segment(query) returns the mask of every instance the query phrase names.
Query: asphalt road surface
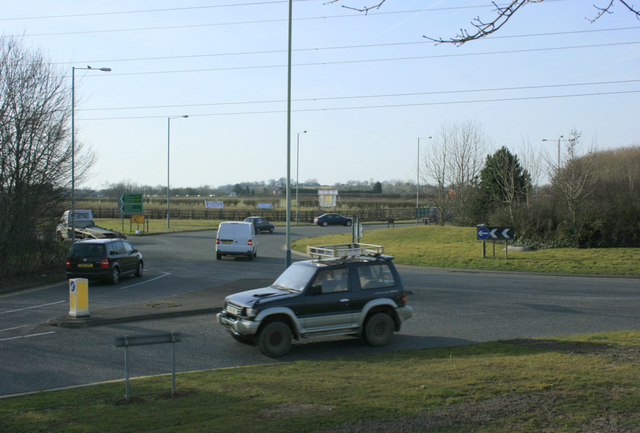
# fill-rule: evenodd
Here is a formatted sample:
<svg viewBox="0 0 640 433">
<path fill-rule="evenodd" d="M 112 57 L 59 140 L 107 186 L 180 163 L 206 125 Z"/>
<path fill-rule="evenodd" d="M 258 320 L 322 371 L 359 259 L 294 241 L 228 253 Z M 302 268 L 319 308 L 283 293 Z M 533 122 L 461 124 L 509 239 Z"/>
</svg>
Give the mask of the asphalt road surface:
<svg viewBox="0 0 640 433">
<path fill-rule="evenodd" d="M 388 346 L 374 349 L 355 337 L 295 344 L 288 355 L 275 361 L 262 355 L 257 348 L 238 343 L 228 335 L 210 314 L 81 328 L 60 328 L 47 325 L 48 319 L 67 315 L 69 305 L 67 281 L 0 296 L 0 396 L 81 385 L 102 381 L 122 379 L 124 375 L 124 351 L 113 344 L 114 337 L 168 331 L 181 332 L 184 340 L 175 346 L 177 372 L 309 359 L 317 359 L 428 347 L 448 346 L 503 339 L 550 336 L 634 329 L 640 329 L 640 280 L 636 278 L 614 278 L 461 271 L 398 266 L 408 292 L 408 303 L 414 308 L 414 315 Z M 143 252 L 146 264 L 144 277 L 125 279 L 118 285 L 91 283 L 89 290 L 90 311 L 149 301 L 175 294 L 191 292 L 244 278 L 275 278 L 284 268 L 284 229 L 279 226 L 274 234 L 259 234 L 258 257 L 253 261 L 225 257 L 219 261 L 215 259 L 214 248 L 215 231 L 191 232 L 133 238 L 132 243 Z M 132 347 L 129 352 L 130 373 L 132 377 L 171 372 L 171 355 L 169 345 Z M 350 227 L 321 227 L 292 228 L 292 239 L 328 233 L 350 232 Z"/>
</svg>

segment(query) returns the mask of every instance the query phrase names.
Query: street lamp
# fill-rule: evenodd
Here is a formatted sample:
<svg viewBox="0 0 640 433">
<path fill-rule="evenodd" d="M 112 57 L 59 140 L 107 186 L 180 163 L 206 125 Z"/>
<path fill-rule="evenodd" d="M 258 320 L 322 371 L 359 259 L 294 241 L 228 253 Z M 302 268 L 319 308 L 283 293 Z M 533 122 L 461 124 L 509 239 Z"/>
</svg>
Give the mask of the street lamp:
<svg viewBox="0 0 640 433">
<path fill-rule="evenodd" d="M 561 157 L 561 150 L 560 146 L 561 140 L 563 137 L 561 134 L 557 140 L 557 151 L 558 155 L 557 156 L 557 160 L 558 168 L 560 167 Z M 545 141 L 554 141 L 556 140 L 546 139 L 542 139 L 543 143 Z"/>
<path fill-rule="evenodd" d="M 188 115 L 183 115 L 179 116 L 171 116 L 167 118 L 167 228 L 170 228 L 170 136 L 171 138 L 170 132 L 171 120 L 178 118 L 188 118 Z"/>
<path fill-rule="evenodd" d="M 105 72 L 110 72 L 111 68 L 106 67 L 96 68 L 92 68 L 90 65 L 85 67 L 72 67 L 72 100 L 71 137 L 71 178 L 72 182 L 71 189 L 71 199 L 72 203 L 71 208 L 72 232 L 72 242 L 75 242 L 75 70 L 95 70 Z"/>
<path fill-rule="evenodd" d="M 420 174 L 420 140 L 423 139 L 431 139 L 432 137 L 430 136 L 428 137 L 418 137 L 417 142 L 417 176 L 416 197 L 416 209 L 420 208 L 419 207 L 419 188 L 420 180 L 419 182 Z"/>
<path fill-rule="evenodd" d="M 305 130 L 297 133 L 297 148 L 296 155 L 297 159 L 296 170 L 296 226 L 298 223 L 298 196 L 299 174 L 299 142 L 300 134 L 304 134 L 308 132 Z"/>
</svg>

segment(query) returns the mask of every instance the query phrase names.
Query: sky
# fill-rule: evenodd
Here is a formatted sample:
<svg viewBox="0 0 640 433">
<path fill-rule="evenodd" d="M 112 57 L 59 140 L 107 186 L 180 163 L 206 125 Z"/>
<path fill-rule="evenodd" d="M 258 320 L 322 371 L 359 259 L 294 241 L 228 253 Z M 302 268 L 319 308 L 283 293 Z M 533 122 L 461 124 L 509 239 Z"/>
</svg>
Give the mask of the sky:
<svg viewBox="0 0 640 433">
<path fill-rule="evenodd" d="M 441 130 L 470 121 L 485 135 L 491 153 L 504 145 L 516 154 L 527 152 L 541 162 L 555 158 L 559 136 L 568 137 L 573 128 L 581 133 L 584 148 L 609 149 L 640 145 L 640 21 L 615 1 L 613 12 L 591 23 L 598 11 L 592 5 L 609 3 L 604 0 L 550 0 L 525 6 L 494 36 L 460 46 L 432 43 L 423 36 L 450 38 L 476 18 L 491 19 L 494 15 L 490 0 L 387 0 L 380 9 L 364 14 L 340 6 L 374 4 L 378 0 L 343 0 L 338 4 L 321 0 L 293 1 L 291 100 L 291 178 L 328 185 L 355 180 L 415 182 L 418 162 L 428 158 Z M 139 185 L 182 187 L 217 186 L 287 177 L 287 92 L 288 2 L 279 0 L 164 0 L 144 1 L 32 0 L 19 2 L 2 0 L 1 35 L 21 38 L 26 48 L 40 51 L 71 84 L 72 68 L 111 67 L 111 72 L 75 69 L 75 137 L 94 153 L 97 161 L 81 186 L 98 189 L 121 182 Z M 423 167 L 420 174 L 430 180 Z"/>
</svg>

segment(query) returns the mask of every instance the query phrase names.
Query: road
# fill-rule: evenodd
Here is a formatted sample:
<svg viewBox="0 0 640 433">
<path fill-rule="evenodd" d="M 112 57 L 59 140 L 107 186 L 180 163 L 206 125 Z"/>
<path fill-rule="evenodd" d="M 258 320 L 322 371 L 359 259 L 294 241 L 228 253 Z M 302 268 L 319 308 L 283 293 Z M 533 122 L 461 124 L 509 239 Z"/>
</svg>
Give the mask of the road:
<svg viewBox="0 0 640 433">
<path fill-rule="evenodd" d="M 257 348 L 236 343 L 216 322 L 212 314 L 126 323 L 76 329 L 53 327 L 46 324 L 49 319 L 66 315 L 68 311 L 68 289 L 67 282 L 0 296 L 0 396 L 80 385 L 101 381 L 122 379 L 124 375 L 124 349 L 114 347 L 113 340 L 116 336 L 166 331 L 181 332 L 185 338 L 175 346 L 177 371 L 187 371 L 308 359 L 318 359 L 397 350 L 465 344 L 503 339 L 548 336 L 633 329 L 640 329 L 640 280 L 631 278 L 571 277 L 563 276 L 461 271 L 398 266 L 415 313 L 388 347 L 372 348 L 359 340 L 347 338 L 294 345 L 289 355 L 276 361 L 261 355 Z M 143 279 L 125 279 L 117 286 L 95 283 L 90 285 L 90 311 L 149 301 L 174 294 L 194 291 L 243 278 L 275 278 L 284 268 L 284 231 L 279 227 L 275 234 L 259 234 L 258 258 L 253 261 L 229 258 L 216 261 L 213 248 L 215 232 L 209 231 L 150 236 L 131 239 L 132 243 L 143 252 L 147 264 Z M 167 345 L 132 347 L 128 356 L 132 377 L 170 372 L 170 349 Z M 293 227 L 292 238 L 351 230 L 343 227 Z"/>
</svg>

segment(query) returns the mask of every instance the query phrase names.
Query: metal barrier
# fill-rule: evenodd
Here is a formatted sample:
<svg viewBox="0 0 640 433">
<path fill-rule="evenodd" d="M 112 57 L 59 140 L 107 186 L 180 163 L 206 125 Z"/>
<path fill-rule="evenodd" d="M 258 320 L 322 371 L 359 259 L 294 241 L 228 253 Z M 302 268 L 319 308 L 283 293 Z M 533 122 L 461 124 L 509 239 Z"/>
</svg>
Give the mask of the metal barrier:
<svg viewBox="0 0 640 433">
<path fill-rule="evenodd" d="M 150 345 L 171 343 L 171 361 L 172 383 L 172 397 L 175 393 L 175 359 L 174 342 L 181 342 L 181 335 L 178 333 L 171 332 L 169 333 L 144 335 L 138 335 L 115 337 L 114 340 L 115 347 L 124 347 L 125 351 L 125 383 L 126 389 L 125 396 L 126 400 L 129 400 L 130 396 L 129 373 L 128 360 L 128 347 L 133 346 Z"/>
</svg>

